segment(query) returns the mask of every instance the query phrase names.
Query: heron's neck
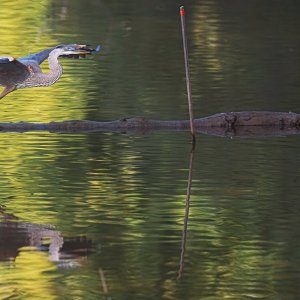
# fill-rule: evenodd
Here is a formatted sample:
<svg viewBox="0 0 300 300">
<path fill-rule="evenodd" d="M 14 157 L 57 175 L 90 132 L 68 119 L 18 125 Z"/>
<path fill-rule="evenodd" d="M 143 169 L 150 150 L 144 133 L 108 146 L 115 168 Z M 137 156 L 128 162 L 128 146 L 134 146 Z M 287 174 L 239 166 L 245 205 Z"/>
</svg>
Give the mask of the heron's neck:
<svg viewBox="0 0 300 300">
<path fill-rule="evenodd" d="M 41 71 L 32 71 L 32 75 L 28 78 L 22 83 L 17 85 L 17 88 L 36 87 L 49 86 L 55 83 L 61 76 L 63 72 L 62 66 L 60 64 L 58 60 L 59 55 L 62 53 L 62 49 L 54 49 L 49 55 L 48 60 L 50 72 L 46 73 L 42 73 Z M 29 67 L 30 69 L 30 64 Z"/>
<path fill-rule="evenodd" d="M 41 77 L 41 84 L 38 86 L 49 86 L 55 83 L 61 76 L 63 72 L 63 70 L 61 65 L 58 60 L 58 57 L 60 53 L 57 51 L 55 50 L 51 52 L 48 58 L 48 60 L 50 72 L 45 74 Z M 37 74 L 39 78 L 39 76 L 41 74 Z"/>
</svg>

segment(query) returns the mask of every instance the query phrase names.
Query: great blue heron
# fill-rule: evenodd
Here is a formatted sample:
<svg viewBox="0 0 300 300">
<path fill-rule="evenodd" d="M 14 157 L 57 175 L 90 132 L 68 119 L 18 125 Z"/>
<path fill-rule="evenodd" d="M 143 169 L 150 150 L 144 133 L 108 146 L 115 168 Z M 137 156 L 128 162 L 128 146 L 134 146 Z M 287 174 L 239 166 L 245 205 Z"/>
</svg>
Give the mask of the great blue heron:
<svg viewBox="0 0 300 300">
<path fill-rule="evenodd" d="M 96 49 L 89 48 L 85 45 L 73 44 L 61 45 L 44 50 L 34 54 L 17 59 L 10 57 L 0 57 L 0 85 L 4 86 L 3 90 L 0 94 L 0 99 L 1 99 L 14 90 L 23 88 L 36 87 L 49 86 L 55 83 L 62 75 L 62 67 L 58 60 L 58 57 L 73 57 L 77 58 L 82 57 L 93 52 L 97 52 L 101 49 L 98 45 Z M 47 57 L 48 59 L 50 71 L 49 73 L 43 73 L 39 65 L 43 62 Z"/>
</svg>

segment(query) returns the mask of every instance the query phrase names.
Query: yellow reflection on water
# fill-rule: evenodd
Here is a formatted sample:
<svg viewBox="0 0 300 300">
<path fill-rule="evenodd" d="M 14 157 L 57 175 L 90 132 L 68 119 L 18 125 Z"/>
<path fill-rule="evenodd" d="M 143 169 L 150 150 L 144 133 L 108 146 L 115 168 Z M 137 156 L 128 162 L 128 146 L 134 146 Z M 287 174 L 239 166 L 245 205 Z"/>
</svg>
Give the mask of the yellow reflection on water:
<svg viewBox="0 0 300 300">
<path fill-rule="evenodd" d="M 33 45 L 37 42 L 42 40 L 46 29 L 45 18 L 49 4 L 48 0 L 35 1 L 25 0 L 13 0 L 11 1 L 1 1 L 0 37 L 1 48 L 1 52 L 6 51 L 14 50 L 15 55 L 21 55 L 24 49 L 28 49 L 29 45 Z"/>
<path fill-rule="evenodd" d="M 56 216 L 51 206 L 52 202 L 48 199 L 55 194 L 58 187 L 57 183 L 60 178 L 58 169 L 56 168 L 55 161 L 60 152 L 60 139 L 52 138 L 51 134 L 42 134 L 38 132 L 29 134 L 9 133 L 1 133 L 0 146 L 0 167 L 1 165 L 0 180 L 2 187 L 1 191 L 5 198 L 12 196 L 9 200 L 9 205 L 8 209 L 12 208 L 11 213 L 22 219 L 33 223 L 46 224 L 56 224 Z M 49 190 L 45 185 L 54 186 L 50 179 L 56 180 L 55 189 Z M 69 137 L 65 136 L 64 141 L 74 139 L 74 135 Z"/>
<path fill-rule="evenodd" d="M 21 251 L 14 262 L 9 265 L 0 264 L 1 281 L 0 290 L 0 299 L 7 299 L 11 297 L 22 297 L 22 299 L 39 299 L 43 298 L 48 300 L 57 299 L 55 295 L 55 288 L 53 282 L 55 278 L 51 272 L 56 270 L 55 265 L 49 261 L 46 253 L 40 252 L 28 247 L 20 248 Z"/>
<path fill-rule="evenodd" d="M 201 60 L 201 65 L 209 71 L 216 74 L 223 69 L 222 62 L 220 58 L 219 51 L 220 38 L 219 17 L 217 11 L 217 7 L 216 2 L 212 1 L 207 4 L 200 5 L 195 7 L 196 16 L 193 23 L 192 28 L 192 39 L 197 48 L 205 58 Z M 206 16 L 210 16 L 209 18 Z"/>
</svg>

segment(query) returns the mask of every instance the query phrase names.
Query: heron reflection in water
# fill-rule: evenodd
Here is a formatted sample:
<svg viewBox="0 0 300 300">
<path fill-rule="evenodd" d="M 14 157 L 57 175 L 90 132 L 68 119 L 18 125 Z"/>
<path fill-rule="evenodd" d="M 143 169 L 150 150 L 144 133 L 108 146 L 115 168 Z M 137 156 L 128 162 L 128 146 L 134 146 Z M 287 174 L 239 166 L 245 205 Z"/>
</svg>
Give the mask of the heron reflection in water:
<svg viewBox="0 0 300 300">
<path fill-rule="evenodd" d="M 31 55 L 16 59 L 12 57 L 0 57 L 0 85 L 4 86 L 3 90 L 0 94 L 0 100 L 8 94 L 17 89 L 35 87 L 49 86 L 53 84 L 61 77 L 63 70 L 61 65 L 58 60 L 59 57 L 64 57 L 75 58 L 84 57 L 88 54 L 100 51 L 100 46 L 98 46 L 94 49 L 88 48 L 86 45 L 73 44 L 61 45 L 47 49 Z M 48 58 L 50 73 L 43 73 L 39 65 Z"/>
</svg>

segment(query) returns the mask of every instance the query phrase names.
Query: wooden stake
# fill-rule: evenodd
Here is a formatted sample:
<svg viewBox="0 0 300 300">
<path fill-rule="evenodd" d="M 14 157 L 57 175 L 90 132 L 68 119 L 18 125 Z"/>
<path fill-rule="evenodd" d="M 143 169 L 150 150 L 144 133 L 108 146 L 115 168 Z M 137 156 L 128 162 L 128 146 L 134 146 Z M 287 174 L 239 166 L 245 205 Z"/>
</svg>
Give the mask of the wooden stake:
<svg viewBox="0 0 300 300">
<path fill-rule="evenodd" d="M 190 122 L 190 131 L 191 129 L 192 138 L 193 148 L 195 148 L 196 141 L 195 130 L 193 120 L 193 111 L 192 100 L 191 87 L 189 71 L 188 54 L 187 39 L 186 34 L 185 15 L 185 11 L 184 6 L 181 6 L 180 9 L 181 24 L 182 32 L 183 45 L 184 55 L 185 68 L 186 78 L 187 91 L 188 99 L 188 103 Z"/>
</svg>

